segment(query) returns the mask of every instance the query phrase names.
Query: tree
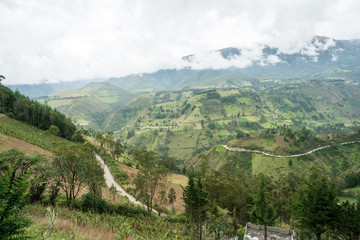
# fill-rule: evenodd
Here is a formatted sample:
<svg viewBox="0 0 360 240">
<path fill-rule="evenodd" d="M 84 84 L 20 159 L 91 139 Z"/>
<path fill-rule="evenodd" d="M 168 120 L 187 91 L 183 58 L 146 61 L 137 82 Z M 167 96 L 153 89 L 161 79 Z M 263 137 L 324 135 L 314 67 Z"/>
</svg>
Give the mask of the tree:
<svg viewBox="0 0 360 240">
<path fill-rule="evenodd" d="M 195 182 L 192 176 L 190 176 L 188 181 L 188 185 L 183 189 L 183 200 L 185 204 L 185 213 L 187 217 L 192 224 L 193 233 L 193 237 L 199 240 L 203 239 L 202 238 L 202 229 L 206 216 L 206 209 L 208 192 L 204 188 L 202 184 L 200 177 L 195 184 Z"/>
<path fill-rule="evenodd" d="M 111 194 L 113 198 L 113 202 L 115 203 L 116 199 L 116 195 L 118 191 L 117 190 L 115 186 L 114 185 L 113 183 L 110 188 L 110 194 Z"/>
<path fill-rule="evenodd" d="M 272 199 L 273 199 L 272 203 L 274 207 L 280 222 L 290 223 L 291 215 L 291 200 L 296 190 L 301 183 L 301 178 L 293 172 L 289 172 L 288 174 L 281 174 L 278 179 L 274 182 L 275 187 L 272 191 Z"/>
<path fill-rule="evenodd" d="M 80 130 L 76 130 L 74 134 L 72 136 L 70 140 L 73 142 L 82 143 L 86 142 L 85 141 L 85 140 L 82 135 L 82 131 Z"/>
<path fill-rule="evenodd" d="M 5 79 L 6 78 L 2 75 L 0 75 L 0 85 L 3 79 L 4 81 Z"/>
<path fill-rule="evenodd" d="M 124 146 L 119 142 L 115 142 L 114 146 L 113 144 L 112 153 L 114 159 L 115 159 L 121 156 L 124 152 Z"/>
<path fill-rule="evenodd" d="M 337 235 L 341 236 L 348 240 L 359 240 L 360 238 L 360 197 L 358 197 L 357 203 L 352 203 L 352 204 L 347 201 L 343 202 L 340 207 L 341 211 L 337 227 Z"/>
<path fill-rule="evenodd" d="M 25 153 L 14 148 L 7 151 L 0 153 L 0 177 L 3 177 L 3 174 L 9 170 L 10 168 L 13 169 L 13 173 L 11 181 L 15 181 L 17 179 L 21 177 L 30 171 L 37 173 L 44 168 L 39 166 L 47 159 L 42 155 L 38 154 L 30 155 L 26 155 Z"/>
<path fill-rule="evenodd" d="M 169 171 L 163 166 L 158 166 L 158 156 L 152 151 L 140 151 L 136 157 L 139 162 L 140 166 L 140 170 L 136 175 L 134 182 L 136 186 L 137 198 L 141 200 L 146 206 L 148 211 L 151 212 L 153 208 L 153 203 L 155 195 L 159 191 L 163 190 L 165 186 L 164 183 L 169 173 Z"/>
<path fill-rule="evenodd" d="M 204 153 L 200 153 L 202 154 L 199 154 L 198 158 L 200 161 L 200 165 L 199 163 L 200 172 L 203 180 L 205 177 L 206 173 L 209 169 L 210 168 L 209 159 L 208 161 L 207 157 Z"/>
<path fill-rule="evenodd" d="M 53 158 L 52 165 L 54 169 L 54 173 L 55 179 L 59 184 L 61 189 L 66 193 L 67 203 L 69 206 L 72 202 L 78 195 L 81 189 L 88 185 L 102 179 L 99 175 L 103 175 L 101 168 L 95 158 L 93 151 L 86 145 L 73 145 L 69 147 L 61 146 L 56 152 L 56 154 Z"/>
<path fill-rule="evenodd" d="M 169 191 L 168 197 L 169 201 L 169 204 L 174 204 L 174 203 L 176 199 L 176 193 L 174 189 L 175 188 L 171 188 Z"/>
<path fill-rule="evenodd" d="M 57 126 L 51 125 L 47 131 L 46 132 L 53 135 L 58 136 L 60 132 L 59 128 Z"/>
<path fill-rule="evenodd" d="M 239 170 L 234 173 L 230 171 L 218 172 L 215 171 L 212 175 L 208 175 L 204 181 L 204 185 L 208 193 L 208 200 L 216 202 L 220 207 L 226 209 L 233 214 L 233 227 L 235 231 L 238 229 L 238 220 L 243 226 L 249 219 L 248 213 L 251 209 L 250 208 L 252 201 L 251 195 L 254 190 L 249 187 L 249 180 L 247 174 L 244 170 Z"/>
<path fill-rule="evenodd" d="M 176 161 L 168 156 L 166 155 L 162 156 L 161 157 L 159 160 L 159 165 L 163 165 L 164 166 L 171 171 L 178 170 L 177 166 L 176 165 Z"/>
<path fill-rule="evenodd" d="M 171 207 L 173 214 L 175 214 L 175 210 L 174 203 L 176 199 L 176 193 L 174 189 L 175 188 L 171 188 L 168 195 L 169 204 L 173 205 L 172 206 L 172 209 Z"/>
<path fill-rule="evenodd" d="M 25 232 L 25 228 L 31 224 L 30 220 L 23 214 L 19 212 L 25 205 L 27 201 L 27 197 L 26 192 L 29 186 L 29 174 L 27 173 L 20 177 L 15 180 L 12 179 L 14 173 L 14 169 L 10 168 L 5 172 L 0 180 L 0 231 L 1 239 L 19 239 L 24 238 Z"/>
<path fill-rule="evenodd" d="M 275 222 L 276 216 L 271 206 L 270 205 L 269 196 L 270 194 L 266 189 L 265 175 L 261 175 L 257 194 L 254 200 L 254 205 L 251 214 L 257 223 L 257 224 L 264 225 L 264 239 L 267 240 L 267 226 L 273 225 Z"/>
<path fill-rule="evenodd" d="M 234 232 L 230 225 L 229 227 L 228 220 L 228 219 L 225 213 L 221 211 L 215 202 L 210 202 L 210 206 L 208 212 L 207 210 L 207 215 L 205 223 L 206 228 L 204 228 L 208 231 L 208 235 L 209 239 L 210 237 L 216 240 L 224 239 L 228 239 L 228 235 L 229 236 L 234 234 Z"/>
<path fill-rule="evenodd" d="M 300 229 L 309 231 L 316 235 L 316 239 L 321 240 L 321 235 L 329 229 L 333 229 L 336 224 L 336 220 L 339 215 L 339 208 L 337 204 L 337 197 L 335 187 L 329 184 L 326 178 L 320 174 L 319 168 L 311 171 L 312 172 L 306 184 L 298 189 L 292 208 L 293 208 L 293 217 L 295 221 L 295 225 Z"/>
<path fill-rule="evenodd" d="M 155 202 L 157 203 L 155 203 L 157 207 L 158 215 L 160 216 L 163 211 L 165 207 L 168 202 L 168 199 L 166 197 L 166 190 L 162 190 L 160 191 L 159 191 L 156 197 Z"/>
<path fill-rule="evenodd" d="M 0 153 L 0 233 L 1 239 L 25 239 L 26 237 L 25 228 L 31 224 L 30 220 L 23 214 L 20 211 L 28 201 L 28 195 L 26 194 L 27 190 L 31 183 L 32 182 L 28 180 L 31 172 L 35 169 L 38 163 L 44 158 L 39 155 L 31 156 L 26 156 L 24 152 L 21 152 L 15 149 L 10 150 L 2 153 Z"/>
<path fill-rule="evenodd" d="M 105 139 L 102 133 L 98 132 L 97 133 L 95 137 L 96 141 L 99 143 L 100 143 L 101 148 L 105 151 L 104 148 Z"/>
</svg>

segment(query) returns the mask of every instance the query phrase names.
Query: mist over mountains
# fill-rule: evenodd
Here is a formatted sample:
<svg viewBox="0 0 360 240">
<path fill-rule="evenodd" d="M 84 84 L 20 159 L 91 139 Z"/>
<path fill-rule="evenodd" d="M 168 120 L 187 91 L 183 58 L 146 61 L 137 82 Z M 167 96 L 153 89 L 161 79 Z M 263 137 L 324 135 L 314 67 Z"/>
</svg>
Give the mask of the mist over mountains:
<svg viewBox="0 0 360 240">
<path fill-rule="evenodd" d="M 17 89 L 24 94 L 32 98 L 48 95 L 59 91 L 81 87 L 93 81 L 100 81 L 104 80 L 131 93 L 138 93 L 154 91 L 187 89 L 192 88 L 230 88 L 258 86 L 262 83 L 266 84 L 270 81 L 282 84 L 317 79 L 338 79 L 356 81 L 360 81 L 360 40 L 337 40 L 325 37 L 315 36 L 311 41 L 298 51 L 285 53 L 276 48 L 265 45 L 260 45 L 256 48 L 251 49 L 231 47 L 197 54 L 193 54 L 182 57 L 183 68 L 175 69 L 161 69 L 152 73 L 133 74 L 126 76 L 107 79 L 94 79 L 69 82 L 31 85 L 11 85 L 11 89 Z"/>
</svg>

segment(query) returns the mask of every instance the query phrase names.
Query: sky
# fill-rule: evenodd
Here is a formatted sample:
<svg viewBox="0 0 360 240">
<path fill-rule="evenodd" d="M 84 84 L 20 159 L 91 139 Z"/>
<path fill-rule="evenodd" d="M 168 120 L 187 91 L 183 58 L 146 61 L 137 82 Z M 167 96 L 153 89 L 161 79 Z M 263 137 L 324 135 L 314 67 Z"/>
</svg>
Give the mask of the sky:
<svg viewBox="0 0 360 240">
<path fill-rule="evenodd" d="M 230 47 L 246 48 L 256 56 L 258 45 L 265 44 L 278 48 L 283 52 L 295 52 L 307 45 L 315 34 L 337 39 L 360 39 L 360 0 L 262 0 L 170 0 L 16 0 L 0 0 L 0 75 L 7 77 L 3 84 L 16 84 L 67 81 L 84 79 L 118 77 L 136 73 L 151 72 L 165 68 L 180 68 L 185 66 L 180 57 L 194 53 L 204 56 L 210 51 Z M 208 57 L 207 63 L 196 67 L 226 67 Z M 240 67 L 252 63 L 244 62 Z"/>
</svg>

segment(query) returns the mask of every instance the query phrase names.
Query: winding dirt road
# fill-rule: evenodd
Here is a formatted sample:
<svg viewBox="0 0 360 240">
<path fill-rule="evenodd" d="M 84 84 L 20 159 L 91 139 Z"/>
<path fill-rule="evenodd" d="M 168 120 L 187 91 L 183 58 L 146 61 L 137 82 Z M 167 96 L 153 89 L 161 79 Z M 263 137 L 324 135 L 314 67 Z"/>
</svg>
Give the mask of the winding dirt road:
<svg viewBox="0 0 360 240">
<path fill-rule="evenodd" d="M 101 166 L 104 170 L 104 175 L 105 181 L 107 186 L 110 187 L 113 185 L 114 185 L 116 189 L 118 194 L 122 196 L 126 196 L 129 200 L 131 202 L 138 205 L 143 207 L 146 208 L 146 206 L 142 203 L 136 200 L 135 197 L 134 197 L 128 193 L 115 181 L 113 176 L 110 171 L 108 167 L 105 163 L 103 159 L 97 154 L 96 153 L 96 158 L 99 162 Z M 153 209 L 152 208 L 153 212 L 157 213 L 157 211 Z"/>
<path fill-rule="evenodd" d="M 227 145 L 223 145 L 225 149 L 229 150 L 230 151 L 249 152 L 258 153 L 262 154 L 266 156 L 277 157 L 279 158 L 284 157 L 298 157 L 310 154 L 323 149 L 328 148 L 336 144 L 331 144 L 333 145 L 328 145 L 316 148 L 307 152 L 299 154 L 289 155 L 277 155 L 270 153 L 258 150 L 252 150 L 243 148 L 235 147 L 231 147 Z M 352 142 L 347 142 L 341 143 L 338 145 L 344 145 L 356 143 L 359 143 L 360 141 L 350 141 Z"/>
</svg>

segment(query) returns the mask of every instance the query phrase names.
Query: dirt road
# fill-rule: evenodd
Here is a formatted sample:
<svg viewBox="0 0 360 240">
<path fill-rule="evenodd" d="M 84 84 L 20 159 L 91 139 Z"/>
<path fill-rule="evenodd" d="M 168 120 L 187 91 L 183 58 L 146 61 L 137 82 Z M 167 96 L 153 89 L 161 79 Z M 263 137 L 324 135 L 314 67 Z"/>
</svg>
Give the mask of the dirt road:
<svg viewBox="0 0 360 240">
<path fill-rule="evenodd" d="M 109 169 L 102 158 L 98 155 L 96 153 L 96 157 L 99 162 L 101 166 L 104 170 L 104 176 L 107 186 L 110 187 L 113 185 L 114 185 L 119 195 L 126 196 L 129 200 L 129 201 L 133 203 L 141 206 L 145 208 L 147 207 L 142 203 L 136 200 L 135 197 L 134 197 L 125 191 L 114 179 L 114 178 Z M 153 212 L 157 213 L 157 211 L 153 209 Z"/>
<path fill-rule="evenodd" d="M 289 155 L 277 155 L 262 151 L 258 150 L 253 150 L 242 148 L 236 147 L 232 147 L 225 145 L 224 146 L 225 149 L 232 151 L 247 152 L 251 152 L 258 153 L 262 154 L 266 156 L 277 157 L 281 158 L 282 157 L 297 157 L 307 155 L 323 149 L 326 148 L 333 146 L 334 144 L 332 145 L 328 145 L 316 148 L 307 152 L 299 154 Z M 360 141 L 352 141 L 350 142 L 346 142 L 338 144 L 341 145 L 345 145 L 349 144 L 356 143 L 360 142 Z"/>
</svg>

